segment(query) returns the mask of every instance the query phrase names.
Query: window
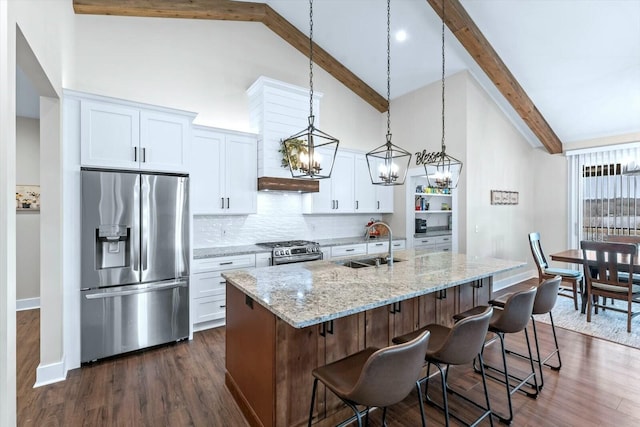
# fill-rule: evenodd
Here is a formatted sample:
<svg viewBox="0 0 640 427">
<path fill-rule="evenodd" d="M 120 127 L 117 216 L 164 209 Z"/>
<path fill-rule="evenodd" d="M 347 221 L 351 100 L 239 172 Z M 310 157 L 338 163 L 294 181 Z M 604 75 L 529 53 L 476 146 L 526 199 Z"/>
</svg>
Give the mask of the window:
<svg viewBox="0 0 640 427">
<path fill-rule="evenodd" d="M 640 235 L 640 176 L 623 174 L 625 164 L 632 160 L 637 162 L 640 158 L 640 144 L 628 144 L 624 146 L 609 147 L 605 150 L 583 150 L 567 153 L 569 164 L 569 238 L 571 247 L 579 247 L 580 240 L 601 240 L 608 235 Z"/>
</svg>

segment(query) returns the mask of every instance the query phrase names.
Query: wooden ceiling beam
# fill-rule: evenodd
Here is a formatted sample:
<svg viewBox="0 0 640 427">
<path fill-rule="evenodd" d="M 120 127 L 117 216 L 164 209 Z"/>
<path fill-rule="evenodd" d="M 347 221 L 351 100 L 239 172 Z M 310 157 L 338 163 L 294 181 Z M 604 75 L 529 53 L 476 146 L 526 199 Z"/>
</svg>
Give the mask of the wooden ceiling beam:
<svg viewBox="0 0 640 427">
<path fill-rule="evenodd" d="M 447 26 L 490 79 L 548 151 L 552 154 L 562 153 L 563 149 L 562 143 L 539 111 L 488 41 L 481 32 L 458 0 L 426 0 L 440 17 L 443 18 L 443 1 L 446 1 L 446 15 L 444 19 Z"/>
<path fill-rule="evenodd" d="M 310 53 L 308 37 L 266 4 L 254 2 L 242 2 L 227 0 L 191 0 L 187 1 L 165 0 L 73 0 L 74 10 L 77 14 L 109 15 L 147 17 L 224 20 L 261 22 L 287 42 L 308 57 Z M 386 112 L 388 107 L 387 100 L 379 94 L 318 45 L 314 42 L 313 51 L 314 62 L 380 112 Z"/>
</svg>

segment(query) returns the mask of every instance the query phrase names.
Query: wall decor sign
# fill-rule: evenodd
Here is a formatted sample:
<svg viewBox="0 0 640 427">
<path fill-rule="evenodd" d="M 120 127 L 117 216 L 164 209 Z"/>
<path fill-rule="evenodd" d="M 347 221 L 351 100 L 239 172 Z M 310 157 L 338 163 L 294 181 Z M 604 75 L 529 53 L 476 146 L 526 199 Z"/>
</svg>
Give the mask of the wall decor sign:
<svg viewBox="0 0 640 427">
<path fill-rule="evenodd" d="M 16 207 L 18 211 L 40 211 L 40 185 L 16 185 Z"/>
<path fill-rule="evenodd" d="M 519 192 L 511 191 L 491 190 L 491 205 L 517 205 L 519 202 Z"/>
</svg>

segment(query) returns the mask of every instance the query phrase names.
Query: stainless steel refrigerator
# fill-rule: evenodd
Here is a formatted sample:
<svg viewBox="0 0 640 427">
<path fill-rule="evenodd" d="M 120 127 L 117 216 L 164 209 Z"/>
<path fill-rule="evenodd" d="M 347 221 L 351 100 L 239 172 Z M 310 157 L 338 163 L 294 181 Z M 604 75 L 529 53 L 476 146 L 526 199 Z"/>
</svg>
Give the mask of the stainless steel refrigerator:
<svg viewBox="0 0 640 427">
<path fill-rule="evenodd" d="M 188 290 L 189 248 L 188 177 L 184 175 L 159 174 L 89 169 L 82 168 L 82 248 L 81 273 L 81 362 L 90 362 L 98 359 L 186 338 L 189 332 L 189 297 Z"/>
</svg>

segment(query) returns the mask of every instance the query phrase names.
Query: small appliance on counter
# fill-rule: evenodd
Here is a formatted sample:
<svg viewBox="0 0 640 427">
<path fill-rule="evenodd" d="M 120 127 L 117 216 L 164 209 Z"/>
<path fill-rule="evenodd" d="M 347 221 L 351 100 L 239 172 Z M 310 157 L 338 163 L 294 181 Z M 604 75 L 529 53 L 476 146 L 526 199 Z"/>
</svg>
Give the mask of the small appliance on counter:
<svg viewBox="0 0 640 427">
<path fill-rule="evenodd" d="M 427 229 L 427 219 L 417 218 L 415 220 L 415 232 L 416 234 L 421 233 L 426 233 Z"/>
</svg>

